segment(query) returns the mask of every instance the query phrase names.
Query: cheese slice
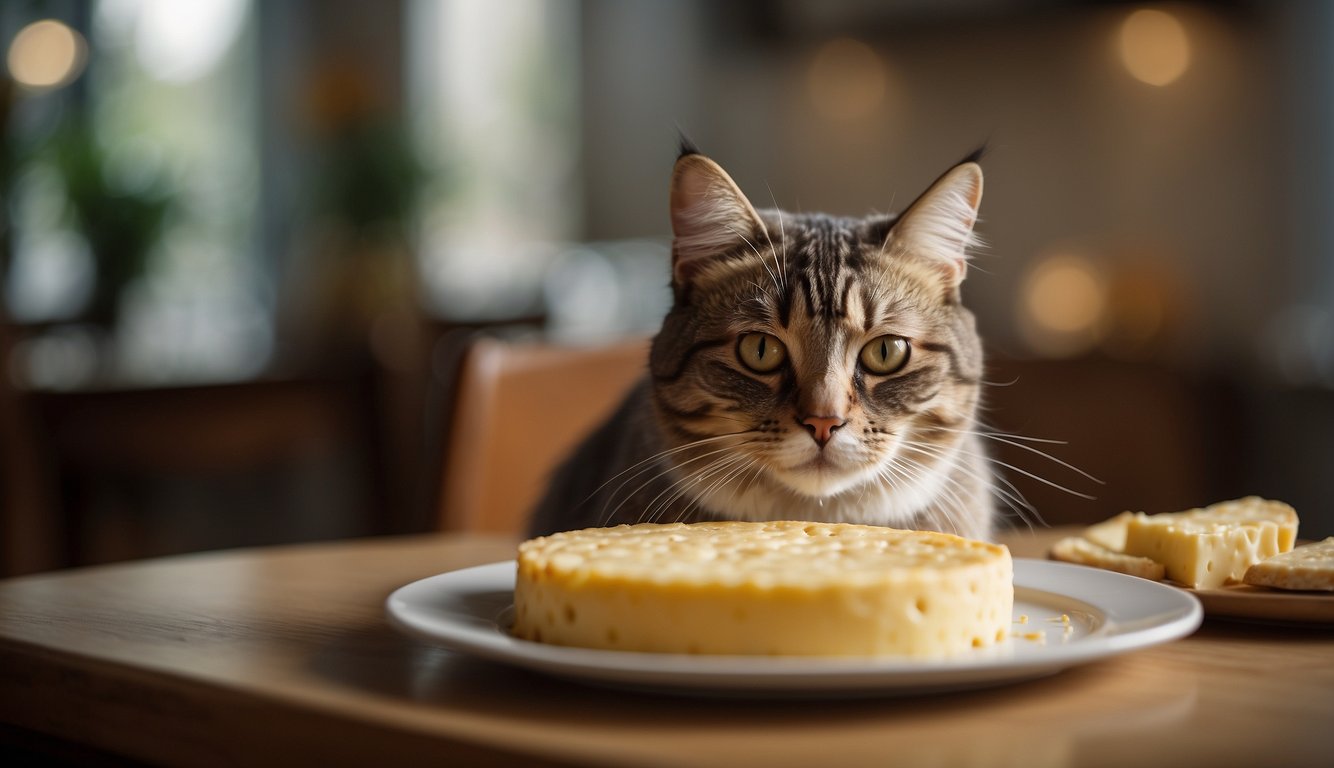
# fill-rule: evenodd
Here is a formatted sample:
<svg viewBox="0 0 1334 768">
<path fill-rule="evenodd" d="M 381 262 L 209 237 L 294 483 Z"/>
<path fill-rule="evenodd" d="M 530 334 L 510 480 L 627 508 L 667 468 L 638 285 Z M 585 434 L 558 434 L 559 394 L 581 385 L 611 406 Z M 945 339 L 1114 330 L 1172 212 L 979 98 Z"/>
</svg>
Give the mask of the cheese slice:
<svg viewBox="0 0 1334 768">
<path fill-rule="evenodd" d="M 1305 590 L 1334 591 L 1334 536 L 1321 541 L 1297 547 L 1290 551 L 1273 557 L 1251 566 L 1246 572 L 1243 580 L 1247 584 L 1290 590 Z"/>
<path fill-rule="evenodd" d="M 1092 566 L 1157 581 L 1165 578 L 1165 569 L 1162 564 L 1148 558 L 1128 555 L 1101 546 L 1085 538 L 1068 537 L 1058 541 L 1051 549 L 1050 554 L 1056 560 Z"/>
<path fill-rule="evenodd" d="M 942 657 L 1004 641 L 1010 627 L 1013 602 L 1013 564 L 1007 548 L 945 534 L 856 525 L 795 522 L 722 522 L 685 524 L 645 524 L 560 533 L 524 542 L 518 550 L 514 635 L 525 639 L 568 646 L 669 653 L 785 655 Z"/>
<path fill-rule="evenodd" d="M 1128 524 L 1134 513 L 1126 511 L 1100 523 L 1089 526 L 1081 533 L 1084 539 L 1114 553 L 1123 552 Z"/>
<path fill-rule="evenodd" d="M 1241 581 L 1249 566 L 1292 549 L 1296 537 L 1297 519 L 1295 511 L 1286 504 L 1250 497 L 1183 512 L 1148 515 L 1138 513 L 1128 520 L 1124 553 L 1149 558 L 1163 564 L 1169 579 L 1193 588 L 1214 588 Z"/>
</svg>

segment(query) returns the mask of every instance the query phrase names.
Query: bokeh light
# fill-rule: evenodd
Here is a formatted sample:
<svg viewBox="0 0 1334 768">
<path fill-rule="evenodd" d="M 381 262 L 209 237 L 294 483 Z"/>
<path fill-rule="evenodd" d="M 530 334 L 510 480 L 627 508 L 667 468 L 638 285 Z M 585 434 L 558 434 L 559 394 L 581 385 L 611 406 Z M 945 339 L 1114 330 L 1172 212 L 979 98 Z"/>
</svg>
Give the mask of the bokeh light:
<svg viewBox="0 0 1334 768">
<path fill-rule="evenodd" d="M 1175 16 L 1162 10 L 1142 9 L 1131 13 L 1123 22 L 1120 28 L 1117 43 L 1122 62 L 1129 73 L 1139 81 L 1156 86 L 1165 86 L 1179 79 L 1189 68 L 1191 60 L 1191 44 L 1185 28 Z"/>
<path fill-rule="evenodd" d="M 196 0 L 187 3 L 175 0 L 142 0 L 137 9 L 136 48 L 140 65 L 155 78 L 164 82 L 179 83 L 191 82 L 212 72 L 239 36 L 245 17 L 247 0 Z"/>
<path fill-rule="evenodd" d="M 864 42 L 849 38 L 837 38 L 826 43 L 817 50 L 807 73 L 807 84 L 811 100 L 819 113 L 832 120 L 851 120 L 867 115 L 879 108 L 887 96 L 888 82 L 885 63 L 879 54 Z"/>
<path fill-rule="evenodd" d="M 8 68 L 15 81 L 28 89 L 45 90 L 57 88 L 72 82 L 81 73 L 86 62 L 86 44 L 81 35 L 59 21 L 48 19 L 32 23 L 20 30 L 10 45 L 7 57 Z"/>
<path fill-rule="evenodd" d="M 1106 281 L 1092 262 L 1084 257 L 1071 254 L 1058 254 L 1040 260 L 1026 278 L 1022 291 L 1021 328 L 1030 346 L 1043 355 L 1067 356 L 1086 352 L 1098 343 L 1104 324 L 1107 307 Z"/>
</svg>

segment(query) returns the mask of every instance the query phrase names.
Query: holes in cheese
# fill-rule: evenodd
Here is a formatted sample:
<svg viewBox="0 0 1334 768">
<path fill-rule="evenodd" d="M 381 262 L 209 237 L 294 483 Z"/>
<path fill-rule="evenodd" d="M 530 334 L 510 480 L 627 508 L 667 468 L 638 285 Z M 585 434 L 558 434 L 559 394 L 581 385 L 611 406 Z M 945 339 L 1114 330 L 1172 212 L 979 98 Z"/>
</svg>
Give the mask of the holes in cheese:
<svg viewBox="0 0 1334 768">
<path fill-rule="evenodd" d="M 944 534 L 842 524 L 721 522 L 686 524 L 646 524 L 560 533 L 522 543 L 518 554 L 515 636 L 561 645 L 668 653 L 859 656 L 867 655 L 946 656 L 1000 641 L 1008 631 L 1013 603 L 1012 560 L 1004 547 Z"/>
<path fill-rule="evenodd" d="M 1193 588 L 1215 588 L 1240 581 L 1251 565 L 1292 549 L 1296 536 L 1298 522 L 1296 512 L 1288 505 L 1255 497 L 1247 498 L 1182 512 L 1147 515 L 1139 512 L 1128 520 L 1124 552 L 1129 555 L 1146 557 L 1163 564 L 1169 579 Z"/>
<path fill-rule="evenodd" d="M 1053 546 L 1049 554 L 1055 559 L 1089 565 L 1159 580 L 1166 578 L 1194 588 L 1215 588 L 1240 581 L 1251 565 L 1293 549 L 1298 527 L 1298 515 L 1289 505 L 1253 496 L 1180 512 L 1154 514 L 1125 512 L 1083 530 L 1081 536 L 1062 539 Z"/>
</svg>

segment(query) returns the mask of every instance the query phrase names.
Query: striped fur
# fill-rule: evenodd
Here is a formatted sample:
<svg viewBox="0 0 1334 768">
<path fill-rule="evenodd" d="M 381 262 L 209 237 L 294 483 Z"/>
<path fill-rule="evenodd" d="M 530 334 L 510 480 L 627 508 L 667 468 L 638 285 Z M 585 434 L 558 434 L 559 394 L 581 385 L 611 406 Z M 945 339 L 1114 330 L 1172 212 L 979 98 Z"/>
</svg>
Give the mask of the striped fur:
<svg viewBox="0 0 1334 768">
<path fill-rule="evenodd" d="M 674 304 L 652 346 L 648 377 L 633 391 L 616 414 L 584 442 L 558 471 L 532 520 L 531 534 L 628 522 L 721 519 L 853 522 L 947 531 L 982 539 L 992 535 L 991 479 L 979 440 L 972 432 L 981 389 L 982 353 L 972 314 L 958 301 L 983 181 L 979 166 L 970 160 L 952 168 L 899 217 L 845 218 L 754 209 L 721 167 L 699 154 L 685 153 L 677 162 L 672 188 Z M 786 361 L 771 373 L 755 373 L 739 359 L 739 339 L 750 333 L 768 333 L 786 347 Z M 907 339 L 910 352 L 904 368 L 879 376 L 859 361 L 862 348 L 886 334 Z M 843 421 L 823 445 L 804 421 L 816 417 Z"/>
</svg>

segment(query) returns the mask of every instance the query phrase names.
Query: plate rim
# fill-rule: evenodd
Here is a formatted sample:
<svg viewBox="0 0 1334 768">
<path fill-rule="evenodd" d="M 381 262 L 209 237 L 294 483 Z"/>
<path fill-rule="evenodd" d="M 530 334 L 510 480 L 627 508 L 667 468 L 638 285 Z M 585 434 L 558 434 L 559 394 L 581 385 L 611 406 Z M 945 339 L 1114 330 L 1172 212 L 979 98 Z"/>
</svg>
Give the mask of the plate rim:
<svg viewBox="0 0 1334 768">
<path fill-rule="evenodd" d="M 584 682 L 672 690 L 719 689 L 737 691 L 859 691 L 944 690 L 985 686 L 1030 679 L 1184 637 L 1194 632 L 1203 621 L 1204 610 L 1197 597 L 1168 585 L 1121 574 L 1036 558 L 1014 558 L 1016 596 L 1023 591 L 1053 595 L 1091 605 L 1102 613 L 1103 623 L 1092 632 L 1071 644 L 1047 645 L 1023 658 L 986 649 L 971 658 L 917 659 L 866 657 L 768 657 L 668 654 L 602 650 L 538 644 L 516 638 L 501 630 L 494 618 L 475 617 L 474 626 L 451 625 L 451 631 L 441 634 L 438 626 L 428 627 L 413 614 L 416 595 L 472 578 L 495 582 L 497 589 L 513 588 L 514 560 L 499 561 L 427 576 L 395 589 L 384 602 L 390 624 L 418 639 L 472 656 Z M 1142 595 L 1155 594 L 1173 608 L 1153 617 L 1125 615 L 1136 600 L 1087 599 L 1090 581 L 1098 590 L 1117 585 Z M 1062 576 L 1076 579 L 1076 586 L 1059 582 Z"/>
</svg>

